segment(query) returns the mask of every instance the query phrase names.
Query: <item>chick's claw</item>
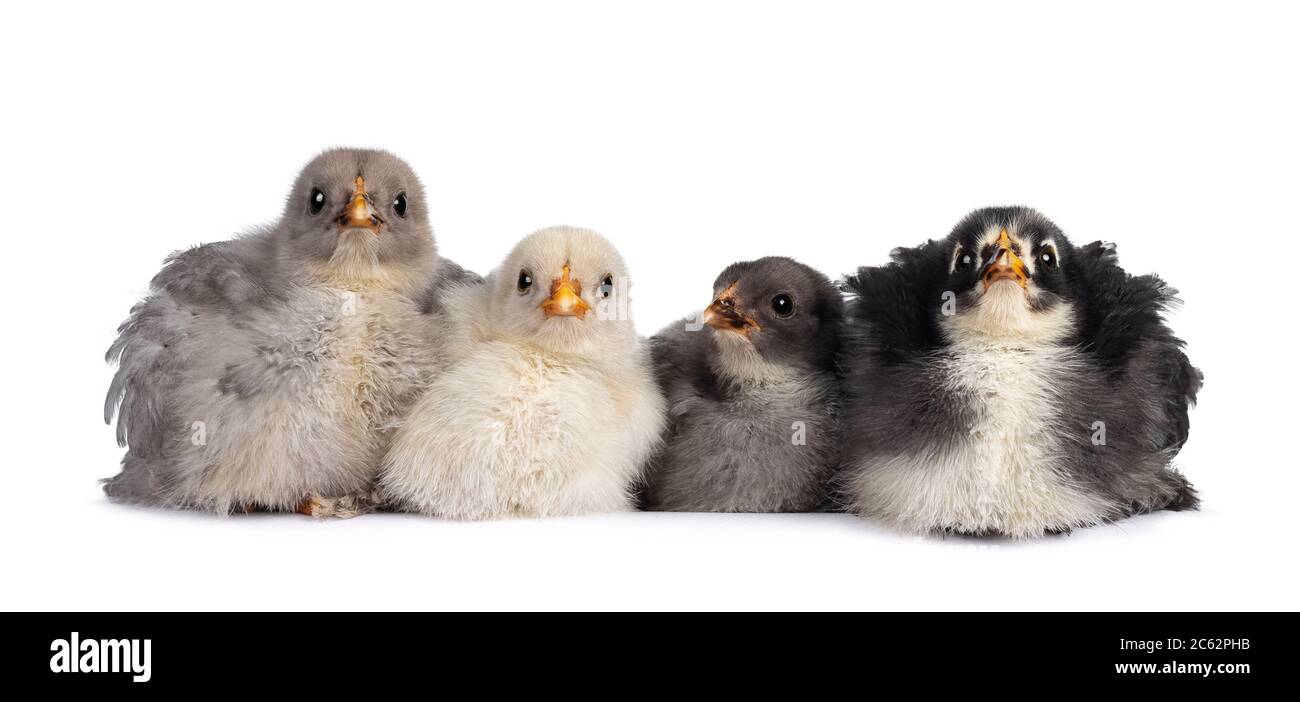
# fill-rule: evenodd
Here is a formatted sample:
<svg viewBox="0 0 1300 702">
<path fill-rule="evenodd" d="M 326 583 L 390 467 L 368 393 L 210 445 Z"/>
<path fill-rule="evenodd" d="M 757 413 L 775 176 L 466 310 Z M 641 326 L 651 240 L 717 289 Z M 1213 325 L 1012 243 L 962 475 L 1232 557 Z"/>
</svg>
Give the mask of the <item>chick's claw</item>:
<svg viewBox="0 0 1300 702">
<path fill-rule="evenodd" d="M 346 495 L 338 497 L 328 497 L 316 495 L 304 499 L 295 512 L 318 519 L 330 518 L 349 519 L 369 512 L 374 510 L 375 504 L 368 493 L 359 495 Z"/>
</svg>

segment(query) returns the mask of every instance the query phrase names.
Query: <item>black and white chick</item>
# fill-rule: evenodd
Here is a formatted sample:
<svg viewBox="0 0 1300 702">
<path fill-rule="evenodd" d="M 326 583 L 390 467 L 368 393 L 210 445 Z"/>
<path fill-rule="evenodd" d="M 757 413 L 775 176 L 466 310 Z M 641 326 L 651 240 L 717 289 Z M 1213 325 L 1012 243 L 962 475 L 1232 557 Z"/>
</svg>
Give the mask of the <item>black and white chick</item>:
<svg viewBox="0 0 1300 702">
<path fill-rule="evenodd" d="M 435 311 L 441 287 L 478 279 L 438 255 L 429 225 L 428 206 L 420 181 L 405 162 L 382 150 L 337 149 L 321 153 L 299 173 L 278 222 L 238 237 L 173 254 L 152 281 L 149 295 L 132 309 L 107 357 L 120 363 L 106 398 L 105 421 L 117 414 L 117 437 L 127 449 L 119 474 L 105 481 L 105 493 L 117 501 L 217 511 L 296 510 L 319 516 L 348 516 L 362 508 L 394 427 L 439 365 L 440 316 Z"/>
<path fill-rule="evenodd" d="M 826 276 L 789 258 L 771 257 L 734 264 L 723 271 L 714 282 L 712 301 L 701 319 L 676 322 L 651 339 L 657 379 L 669 404 L 665 444 L 650 463 L 642 498 L 645 509 L 672 511 L 759 512 L 807 512 L 820 506 L 837 455 L 835 360 L 843 314 L 843 296 Z"/>
<path fill-rule="evenodd" d="M 1195 509 L 1199 502 L 1193 487 L 1170 464 L 1188 437 L 1188 413 L 1203 379 L 1162 317 L 1177 301 L 1175 291 L 1154 275 L 1132 276 L 1119 267 L 1113 246 L 1099 242 L 1076 248 L 1056 225 L 1031 208 L 1011 207 L 981 209 L 964 218 L 947 238 L 894 252 L 891 264 L 861 269 L 846 280 L 851 299 L 842 361 L 846 374 L 846 458 L 837 482 L 845 508 L 911 532 L 1033 537 L 1107 522 L 1148 511 Z"/>
</svg>

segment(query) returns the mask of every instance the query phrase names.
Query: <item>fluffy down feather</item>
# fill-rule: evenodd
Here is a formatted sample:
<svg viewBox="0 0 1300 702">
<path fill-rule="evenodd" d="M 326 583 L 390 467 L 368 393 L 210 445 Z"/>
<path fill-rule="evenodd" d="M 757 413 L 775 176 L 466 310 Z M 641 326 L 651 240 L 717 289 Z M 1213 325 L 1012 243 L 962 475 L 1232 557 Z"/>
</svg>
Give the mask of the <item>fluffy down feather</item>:
<svg viewBox="0 0 1300 702">
<path fill-rule="evenodd" d="M 522 241 L 483 287 L 456 289 L 443 300 L 455 331 L 450 353 L 455 363 L 433 381 L 402 425 L 385 460 L 379 486 L 387 499 L 400 509 L 455 519 L 550 516 L 628 510 L 645 461 L 657 443 L 663 423 L 663 400 L 654 382 L 646 349 L 634 333 L 624 296 L 630 283 L 623 263 L 611 246 L 592 231 L 564 227 L 539 231 Z M 582 287 L 581 297 L 594 310 L 584 318 L 546 316 L 541 307 L 553 282 L 562 278 L 565 265 Z M 607 276 L 616 281 L 612 296 L 602 299 L 600 282 Z M 529 290 L 519 291 L 520 272 L 526 270 L 536 282 Z"/>
<path fill-rule="evenodd" d="M 1177 302 L 1174 291 L 1154 276 L 1130 276 L 1119 267 L 1112 246 L 1096 243 L 1077 248 L 1043 215 L 1024 208 L 993 208 L 972 213 L 947 239 L 896 251 L 889 265 L 861 269 L 845 283 L 853 297 L 842 364 L 847 373 L 846 458 L 837 482 L 842 507 L 914 532 L 947 531 L 1027 537 L 1087 526 L 1157 509 L 1189 509 L 1198 505 L 1194 489 L 1169 464 L 1187 438 L 1188 411 L 1202 382 L 1162 317 Z M 1027 294 L 1005 279 L 982 293 L 978 266 L 963 272 L 953 261 L 970 250 L 986 261 L 990 240 L 1009 229 L 1030 272 Z"/>
<path fill-rule="evenodd" d="M 312 496 L 349 496 L 367 492 L 396 420 L 404 413 L 438 366 L 441 324 L 435 309 L 440 287 L 450 280 L 472 281 L 474 277 L 436 255 L 419 182 L 404 163 L 384 152 L 336 150 L 321 155 L 303 170 L 279 223 L 232 240 L 202 246 L 171 256 L 152 282 L 149 295 L 133 309 L 106 357 L 119 365 L 105 401 L 105 421 L 118 417 L 118 442 L 128 447 L 120 473 L 104 482 L 107 495 L 121 501 L 226 512 L 248 508 L 293 509 Z M 314 187 L 339 207 L 347 200 L 358 173 L 367 177 L 373 206 L 387 221 L 380 234 L 339 229 L 331 209 L 312 214 L 307 203 Z M 406 192 L 410 205 L 404 217 L 382 206 L 398 192 Z"/>
<path fill-rule="evenodd" d="M 688 319 L 669 326 L 651 340 L 657 378 L 667 398 L 669 422 L 664 445 L 651 462 L 642 501 L 651 510 L 757 512 L 813 511 L 823 504 L 829 474 L 837 462 L 839 440 L 837 419 L 838 385 L 834 361 L 844 309 L 840 293 L 824 275 L 789 258 L 771 257 L 733 265 L 722 272 L 714 284 L 714 299 L 727 291 L 730 306 L 762 327 L 745 337 L 720 322 L 717 328 Z M 785 296 L 794 310 L 787 316 L 778 316 L 771 306 L 776 296 Z"/>
</svg>

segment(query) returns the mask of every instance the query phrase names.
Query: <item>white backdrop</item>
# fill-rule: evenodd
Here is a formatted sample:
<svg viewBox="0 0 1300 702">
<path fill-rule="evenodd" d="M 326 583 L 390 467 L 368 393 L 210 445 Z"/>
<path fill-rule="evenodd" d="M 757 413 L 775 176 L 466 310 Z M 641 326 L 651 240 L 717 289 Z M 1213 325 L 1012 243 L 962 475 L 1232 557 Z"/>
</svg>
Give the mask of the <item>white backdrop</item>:
<svg viewBox="0 0 1300 702">
<path fill-rule="evenodd" d="M 1293 519 L 1300 467 L 1294 457 L 1296 204 L 1300 181 L 1298 10 L 1283 3 L 933 3 L 658 2 L 639 3 L 212 3 L 208 11 L 176 4 L 22 4 L 6 9 L 1 175 L 6 279 L 3 506 L 0 510 L 0 609 L 207 609 L 414 608 L 1295 609 L 1298 603 Z M 111 372 L 101 355 L 166 253 L 276 218 L 296 169 L 332 144 L 385 147 L 408 159 L 426 183 L 442 253 L 481 273 L 494 266 L 520 235 L 560 222 L 600 229 L 620 247 L 637 279 L 634 307 L 643 334 L 707 303 L 712 279 L 726 263 L 767 254 L 790 254 L 835 276 L 885 259 L 891 247 L 943 235 L 966 211 L 988 204 L 1030 204 L 1055 219 L 1075 241 L 1113 240 L 1130 272 L 1158 272 L 1182 290 L 1187 307 L 1172 320 L 1208 379 L 1179 463 L 1205 497 L 1203 512 L 1153 515 L 1030 544 L 908 538 L 844 515 L 616 515 L 467 525 L 393 514 L 320 524 L 293 515 L 226 518 L 111 506 L 95 483 L 114 472 L 121 453 L 99 415 Z"/>
</svg>

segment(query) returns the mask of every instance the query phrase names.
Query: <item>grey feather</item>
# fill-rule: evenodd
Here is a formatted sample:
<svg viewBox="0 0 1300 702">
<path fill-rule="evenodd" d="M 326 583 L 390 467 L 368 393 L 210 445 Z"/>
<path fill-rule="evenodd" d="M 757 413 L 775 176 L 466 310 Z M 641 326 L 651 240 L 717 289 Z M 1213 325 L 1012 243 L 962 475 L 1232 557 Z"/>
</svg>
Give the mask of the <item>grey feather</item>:
<svg viewBox="0 0 1300 702">
<path fill-rule="evenodd" d="M 772 257 L 728 267 L 714 283 L 715 300 L 734 285 L 734 308 L 761 326 L 746 339 L 734 331 L 685 319 L 666 328 L 651 340 L 657 378 L 668 402 L 669 425 L 663 447 L 650 463 L 642 498 L 643 507 L 654 510 L 752 512 L 808 511 L 816 509 L 825 491 L 825 481 L 838 456 L 837 387 L 834 360 L 842 314 L 841 297 L 825 276 L 791 259 Z M 790 295 L 795 313 L 780 318 L 771 307 L 776 295 Z"/>
<path fill-rule="evenodd" d="M 105 422 L 117 417 L 118 443 L 127 447 L 120 474 L 105 481 L 107 495 L 122 501 L 228 511 L 251 506 L 287 510 L 313 495 L 350 494 L 367 490 L 394 424 L 439 366 L 438 349 L 442 326 L 436 299 L 447 280 L 472 285 L 478 278 L 438 256 L 428 221 L 428 205 L 417 177 L 403 161 L 386 152 L 338 148 L 319 155 L 298 175 L 280 220 L 227 241 L 204 245 L 171 255 L 151 283 L 149 295 L 133 308 L 105 357 L 118 366 L 105 401 Z M 364 176 L 364 198 L 378 233 L 345 222 L 359 176 Z M 310 202 L 319 193 L 319 212 Z"/>
</svg>

